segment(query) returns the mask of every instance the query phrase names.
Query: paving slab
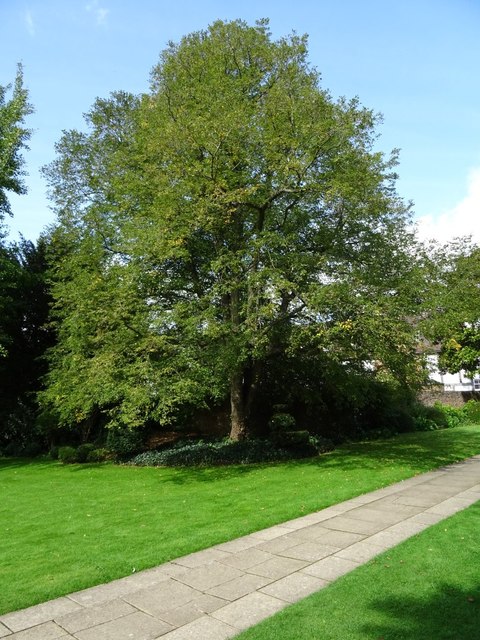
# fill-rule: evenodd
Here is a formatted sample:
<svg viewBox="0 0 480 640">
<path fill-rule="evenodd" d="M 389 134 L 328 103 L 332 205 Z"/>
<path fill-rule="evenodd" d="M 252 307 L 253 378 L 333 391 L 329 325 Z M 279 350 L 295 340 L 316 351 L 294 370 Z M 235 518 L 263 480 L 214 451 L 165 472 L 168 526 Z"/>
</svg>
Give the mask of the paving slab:
<svg viewBox="0 0 480 640">
<path fill-rule="evenodd" d="M 18 632 L 6 637 L 10 640 L 52 640 L 73 638 L 67 632 L 52 621 L 50 621 Z"/>
<path fill-rule="evenodd" d="M 155 640 L 174 628 L 165 622 L 152 617 L 142 612 L 136 612 L 120 619 L 114 620 L 76 633 L 75 636 L 78 640 Z"/>
<path fill-rule="evenodd" d="M 280 556 L 301 560 L 309 562 L 313 562 L 334 554 L 335 552 L 340 550 L 340 548 L 329 545 L 320 544 L 315 542 L 306 542 L 286 549 L 279 553 Z"/>
<path fill-rule="evenodd" d="M 348 511 L 351 507 L 343 504 L 328 507 L 318 512 L 297 518 L 289 521 L 283 524 L 282 527 L 292 530 L 301 529 L 307 526 L 319 523 L 336 515 L 340 515 Z"/>
<path fill-rule="evenodd" d="M 224 599 L 211 595 L 203 594 L 200 597 L 180 607 L 171 609 L 162 613 L 159 617 L 174 627 L 179 627 L 199 618 L 204 614 L 208 614 L 224 606 L 228 602 Z"/>
<path fill-rule="evenodd" d="M 358 567 L 360 563 L 340 557 L 337 555 L 323 559 L 304 568 L 300 572 L 328 581 L 333 581 Z"/>
<path fill-rule="evenodd" d="M 243 575 L 241 571 L 232 567 L 216 562 L 214 562 L 206 566 L 195 568 L 176 578 L 176 580 L 195 589 L 203 591 L 219 585 L 239 577 Z"/>
<path fill-rule="evenodd" d="M 427 513 L 433 513 L 443 515 L 446 517 L 454 514 L 474 504 L 478 500 L 472 501 L 462 498 L 451 498 L 444 501 L 427 509 Z"/>
<path fill-rule="evenodd" d="M 202 592 L 171 578 L 167 583 L 163 583 L 153 588 L 140 590 L 124 596 L 124 600 L 135 608 L 151 615 L 161 617 L 162 613 L 186 604 L 196 599 L 202 595 Z"/>
<path fill-rule="evenodd" d="M 420 512 L 420 513 L 410 517 L 404 522 L 412 522 L 424 524 L 430 526 L 439 522 L 439 521 L 444 519 L 444 516 L 437 514 L 424 512 Z"/>
<path fill-rule="evenodd" d="M 238 634 L 239 630 L 219 620 L 209 617 L 205 617 L 194 621 L 162 636 L 161 640 L 226 640 L 233 637 Z"/>
<path fill-rule="evenodd" d="M 216 561 L 221 561 L 231 555 L 228 552 L 214 548 L 206 549 L 174 560 L 175 564 L 190 568 L 201 567 Z"/>
<path fill-rule="evenodd" d="M 272 583 L 260 590 L 263 593 L 285 601 L 288 603 L 294 603 L 321 589 L 330 584 L 328 581 L 303 573 L 297 572 Z"/>
<path fill-rule="evenodd" d="M 11 635 L 12 631 L 0 623 L 0 638 L 2 638 L 6 636 Z"/>
<path fill-rule="evenodd" d="M 245 574 L 233 580 L 208 590 L 207 593 L 229 601 L 233 601 L 260 589 L 273 581 L 271 580 L 273 579 L 262 576 L 258 576 L 253 574 Z"/>
<path fill-rule="evenodd" d="M 259 539 L 248 535 L 217 545 L 217 549 L 226 551 L 232 553 L 238 552 L 255 546 L 259 543 Z"/>
<path fill-rule="evenodd" d="M 69 614 L 55 618 L 55 622 L 68 632 L 72 633 L 123 617 L 136 611 L 134 607 L 122 600 L 114 600 L 92 607 L 87 607 Z"/>
<path fill-rule="evenodd" d="M 406 518 L 410 516 L 415 515 L 424 511 L 424 508 L 420 506 L 404 505 L 395 502 L 395 496 L 389 496 L 379 500 L 375 502 L 372 506 L 376 511 L 382 511 L 398 513 L 400 515 L 402 515 Z"/>
<path fill-rule="evenodd" d="M 413 506 L 425 508 L 431 507 L 439 502 L 439 500 L 444 500 L 443 496 L 439 498 L 426 493 L 421 495 L 421 491 L 419 494 L 415 495 L 407 494 L 399 496 L 395 498 L 395 504 L 398 504 L 406 506 Z"/>
<path fill-rule="evenodd" d="M 303 542 L 306 538 L 301 533 L 307 529 L 300 529 L 286 535 L 261 543 L 254 548 L 267 552 L 270 554 L 277 554 L 286 549 L 297 545 Z M 317 524 L 312 526 L 318 526 Z"/>
<path fill-rule="evenodd" d="M 39 605 L 33 606 L 19 611 L 6 614 L 0 617 L 0 622 L 12 631 L 17 632 L 40 624 L 52 620 L 56 617 L 80 610 L 81 606 L 68 598 L 59 598 Z"/>
<path fill-rule="evenodd" d="M 222 559 L 222 563 L 238 569 L 246 569 L 266 561 L 273 558 L 272 554 L 255 547 L 232 554 L 228 554 L 228 557 Z M 277 538 L 269 542 L 274 542 L 279 539 Z"/>
<path fill-rule="evenodd" d="M 83 606 L 95 606 L 113 600 L 120 598 L 130 593 L 135 589 L 132 584 L 124 580 L 118 580 L 70 594 L 68 598 L 72 601 Z M 165 575 L 163 582 L 168 582 L 169 577 Z"/>
<path fill-rule="evenodd" d="M 245 629 L 258 623 L 284 608 L 286 606 L 286 602 L 272 596 L 258 592 L 254 592 L 234 602 L 229 604 L 213 613 L 212 617 L 220 620 L 239 630 Z"/>
<path fill-rule="evenodd" d="M 290 532 L 291 528 L 278 525 L 270 528 L 259 531 L 250 535 L 254 538 L 265 541 L 274 539 Z"/>
<path fill-rule="evenodd" d="M 394 524 L 403 520 L 405 516 L 392 507 L 392 510 L 384 510 L 376 509 L 371 505 L 358 507 L 348 512 L 348 517 L 351 518 L 353 517 L 363 521 L 383 524 L 386 526 L 390 524 Z"/>
<path fill-rule="evenodd" d="M 368 543 L 388 549 L 399 544 L 404 541 L 411 537 L 412 534 L 407 533 L 403 532 L 394 532 L 389 530 L 387 531 L 385 530 L 373 535 L 368 538 Z"/>
<path fill-rule="evenodd" d="M 339 516 L 330 519 L 323 522 L 324 527 L 345 532 L 371 535 L 381 530 L 386 526 L 384 523 L 372 522 L 356 519 L 355 517 Z"/>
<path fill-rule="evenodd" d="M 339 551 L 335 555 L 338 557 L 360 563 L 364 563 L 385 551 L 383 547 L 367 542 L 362 541 L 351 545 L 351 546 Z"/>
<path fill-rule="evenodd" d="M 279 579 L 303 568 L 310 563 L 296 559 L 281 557 L 274 557 L 274 558 L 249 569 L 248 572 L 257 575 L 273 579 Z"/>
</svg>

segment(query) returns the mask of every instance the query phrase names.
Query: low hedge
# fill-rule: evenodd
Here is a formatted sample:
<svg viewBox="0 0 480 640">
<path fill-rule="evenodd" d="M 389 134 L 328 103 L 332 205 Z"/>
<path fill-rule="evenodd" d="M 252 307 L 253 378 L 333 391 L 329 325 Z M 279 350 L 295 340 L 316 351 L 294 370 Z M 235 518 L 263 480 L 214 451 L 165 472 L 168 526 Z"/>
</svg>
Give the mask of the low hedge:
<svg viewBox="0 0 480 640">
<path fill-rule="evenodd" d="M 304 444 L 290 447 L 280 447 L 267 440 L 251 439 L 238 442 L 227 440 L 213 441 L 181 442 L 168 449 L 157 451 L 150 451 L 139 454 L 129 461 L 128 464 L 138 466 L 202 466 L 236 464 L 243 464 L 280 461 L 316 456 L 320 452 L 333 449 L 332 444 L 323 439 L 316 439 Z"/>
</svg>

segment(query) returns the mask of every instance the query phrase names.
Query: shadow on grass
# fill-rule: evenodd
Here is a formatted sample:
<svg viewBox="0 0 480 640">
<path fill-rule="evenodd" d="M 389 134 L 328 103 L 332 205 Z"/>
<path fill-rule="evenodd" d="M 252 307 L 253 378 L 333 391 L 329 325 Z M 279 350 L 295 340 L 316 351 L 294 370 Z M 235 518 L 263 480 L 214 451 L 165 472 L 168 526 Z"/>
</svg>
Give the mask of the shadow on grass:
<svg viewBox="0 0 480 640">
<path fill-rule="evenodd" d="M 324 471 L 340 469 L 344 471 L 359 469 L 374 470 L 393 465 L 410 469 L 418 474 L 462 459 L 480 452 L 480 427 L 459 427 L 435 432 L 409 433 L 385 440 L 349 443 L 342 445 L 332 452 L 317 457 L 278 462 L 201 467 L 161 467 L 149 469 L 161 471 L 161 483 L 185 484 L 233 479 L 242 477 L 251 473 L 278 467 L 283 469 L 314 468 Z M 44 459 L 18 459 L 0 459 L 0 470 L 35 466 L 40 468 L 59 464 L 58 462 Z M 60 465 L 74 473 L 85 472 L 103 467 L 102 463 Z M 147 469 L 144 467 L 124 466 L 130 470 Z"/>
<path fill-rule="evenodd" d="M 390 465 L 412 469 L 417 473 L 420 473 L 449 464 L 480 452 L 480 428 L 468 429 L 458 428 L 432 432 L 403 434 L 392 439 L 366 442 L 359 442 L 342 445 L 332 452 L 311 458 L 277 462 L 211 467 L 177 467 L 168 469 L 172 474 L 164 480 L 177 484 L 185 484 L 191 482 L 208 482 L 241 476 L 277 466 L 284 468 L 313 467 L 325 471 L 340 469 L 344 471 L 358 469 L 373 470 Z"/>
<path fill-rule="evenodd" d="M 10 469 L 30 467 L 44 468 L 50 466 L 56 463 L 50 460 L 30 458 L 0 458 L 0 471 Z"/>
<path fill-rule="evenodd" d="M 372 603 L 372 609 L 388 618 L 388 622 L 363 625 L 362 630 L 366 637 L 377 640 L 472 640 L 480 637 L 480 585 L 467 591 L 447 582 L 439 586 L 435 594 L 427 599 L 423 599 L 412 597 L 398 597 L 392 596 L 384 599 L 380 598 Z"/>
</svg>

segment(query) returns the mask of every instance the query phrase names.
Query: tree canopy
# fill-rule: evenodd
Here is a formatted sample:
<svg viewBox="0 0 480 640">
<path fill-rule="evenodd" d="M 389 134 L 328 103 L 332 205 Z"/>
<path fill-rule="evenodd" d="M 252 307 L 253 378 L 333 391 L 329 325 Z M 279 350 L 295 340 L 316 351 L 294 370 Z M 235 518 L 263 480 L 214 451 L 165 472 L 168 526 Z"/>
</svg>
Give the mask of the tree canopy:
<svg viewBox="0 0 480 640">
<path fill-rule="evenodd" d="M 45 170 L 59 219 L 53 232 L 57 258 L 52 271 L 59 341 L 51 353 L 51 369 L 43 403 L 54 407 L 63 422 L 82 422 L 99 411 L 115 424 L 139 425 L 150 419 L 164 424 L 189 407 L 209 407 L 229 397 L 232 438 L 248 437 L 275 363 L 309 362 L 321 368 L 332 362 L 343 371 L 395 378 L 408 385 L 416 375 L 414 360 L 415 341 L 409 316 L 416 305 L 409 208 L 395 191 L 397 152 L 388 156 L 374 149 L 380 117 L 354 99 L 334 99 L 321 85 L 320 75 L 307 61 L 307 38 L 294 35 L 273 41 L 266 20 L 250 26 L 241 21 L 219 22 L 169 45 L 153 70 L 150 93 L 136 97 L 121 91 L 106 99 L 98 99 L 86 118 L 89 132 L 67 131 L 57 145 L 57 159 Z M 270 395 L 287 394 L 289 384 Z"/>
<path fill-rule="evenodd" d="M 23 75 L 22 66 L 18 65 L 16 78 L 13 85 L 0 86 L 0 222 L 6 214 L 12 214 L 7 193 L 11 192 L 19 194 L 25 193 L 26 189 L 23 179 L 23 159 L 22 152 L 26 147 L 26 142 L 30 136 L 30 131 L 24 127 L 25 117 L 32 112 L 32 108 L 28 101 L 28 93 L 23 84 Z M 12 96 L 7 100 L 8 92 L 12 88 Z"/>
</svg>

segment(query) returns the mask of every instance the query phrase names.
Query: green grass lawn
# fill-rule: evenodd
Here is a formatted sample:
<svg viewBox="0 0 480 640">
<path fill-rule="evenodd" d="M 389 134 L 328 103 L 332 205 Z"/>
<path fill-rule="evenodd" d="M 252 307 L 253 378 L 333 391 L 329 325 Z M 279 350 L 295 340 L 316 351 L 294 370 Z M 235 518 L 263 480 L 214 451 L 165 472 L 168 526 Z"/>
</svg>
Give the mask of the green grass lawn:
<svg viewBox="0 0 480 640">
<path fill-rule="evenodd" d="M 473 640 L 480 637 L 480 502 L 468 509 L 432 527 L 341 578 L 330 586 L 238 636 L 238 640 L 269 640 L 276 638 L 287 640 Z"/>
<path fill-rule="evenodd" d="M 466 426 L 442 431 L 408 434 L 389 440 L 347 445 L 319 458 L 286 463 L 198 469 L 140 468 L 110 465 L 62 465 L 56 462 L 11 460 L 0 460 L 0 613 L 22 608 L 66 593 L 111 580 L 174 558 L 322 508 L 424 471 L 480 452 L 480 427 Z"/>
</svg>

